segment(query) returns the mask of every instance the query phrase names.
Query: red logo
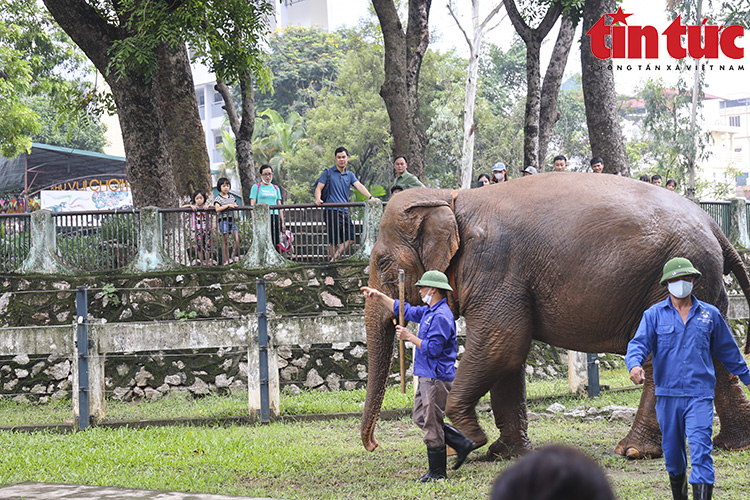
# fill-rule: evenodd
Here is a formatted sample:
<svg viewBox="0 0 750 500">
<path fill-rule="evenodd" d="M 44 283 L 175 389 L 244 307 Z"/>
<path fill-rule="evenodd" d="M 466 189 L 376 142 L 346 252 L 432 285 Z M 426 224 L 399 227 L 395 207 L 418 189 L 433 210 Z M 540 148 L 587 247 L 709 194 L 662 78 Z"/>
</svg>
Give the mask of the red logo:
<svg viewBox="0 0 750 500">
<path fill-rule="evenodd" d="M 599 59 L 642 59 L 655 59 L 659 57 L 659 33 L 654 26 L 628 26 L 626 18 L 633 14 L 625 14 L 620 7 L 616 13 L 608 13 L 602 16 L 585 35 L 590 36 L 592 54 Z M 660 34 L 665 38 L 667 51 L 672 58 L 679 59 L 689 57 L 695 59 L 717 59 L 720 52 L 732 59 L 743 59 L 745 48 L 737 46 L 737 39 L 744 37 L 744 27 L 737 25 L 725 26 L 706 25 L 707 19 L 703 19 L 702 25 L 686 26 L 681 23 L 681 16 L 677 16 L 671 24 Z M 611 35 L 611 48 L 607 46 L 606 39 L 607 35 Z M 612 19 L 611 25 L 606 24 L 607 15 Z M 686 38 L 686 47 L 682 44 Z"/>
</svg>

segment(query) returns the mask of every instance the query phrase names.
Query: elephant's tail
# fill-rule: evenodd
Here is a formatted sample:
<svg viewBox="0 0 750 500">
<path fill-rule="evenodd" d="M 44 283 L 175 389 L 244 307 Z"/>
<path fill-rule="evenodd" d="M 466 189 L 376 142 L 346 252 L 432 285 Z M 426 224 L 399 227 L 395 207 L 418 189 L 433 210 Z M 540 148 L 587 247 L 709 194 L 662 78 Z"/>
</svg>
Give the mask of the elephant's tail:
<svg viewBox="0 0 750 500">
<path fill-rule="evenodd" d="M 725 276 L 731 272 L 737 280 L 750 307 L 750 278 L 739 254 L 722 232 L 718 237 L 720 243 L 722 247 L 724 259 L 724 272 Z M 750 354 L 750 323 L 746 328 L 746 341 L 744 350 L 745 354 Z"/>
</svg>

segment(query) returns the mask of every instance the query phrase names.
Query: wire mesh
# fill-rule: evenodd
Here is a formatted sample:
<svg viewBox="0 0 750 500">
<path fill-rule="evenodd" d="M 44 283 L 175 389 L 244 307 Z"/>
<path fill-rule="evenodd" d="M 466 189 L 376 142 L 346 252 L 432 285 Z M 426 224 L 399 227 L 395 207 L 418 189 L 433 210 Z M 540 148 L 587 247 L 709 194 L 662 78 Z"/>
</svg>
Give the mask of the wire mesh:
<svg viewBox="0 0 750 500">
<path fill-rule="evenodd" d="M 232 210 L 232 214 L 218 214 L 211 208 L 203 210 L 193 210 L 189 208 L 160 210 L 162 242 L 164 250 L 171 259 L 180 264 L 188 266 L 208 266 L 230 264 L 246 255 L 252 241 L 252 210 L 249 206 Z M 226 222 L 231 220 L 231 225 Z"/>
<path fill-rule="evenodd" d="M 294 234 L 293 250 L 284 256 L 295 262 L 314 264 L 320 264 L 327 263 L 333 260 L 340 260 L 354 255 L 361 245 L 364 229 L 364 203 L 346 203 L 342 204 L 327 204 L 320 206 L 309 204 L 274 206 L 270 209 L 283 209 L 285 227 Z"/>
<path fill-rule="evenodd" d="M 9 272 L 17 270 L 28 255 L 30 248 L 30 214 L 0 214 L 0 270 L 4 272 Z"/>
<path fill-rule="evenodd" d="M 115 211 L 90 211 L 86 212 L 62 212 L 53 214 L 56 237 L 56 253 L 63 263 L 70 267 L 86 271 L 109 271 L 125 267 L 137 256 L 140 227 L 140 220 L 138 211 L 119 212 Z"/>
</svg>

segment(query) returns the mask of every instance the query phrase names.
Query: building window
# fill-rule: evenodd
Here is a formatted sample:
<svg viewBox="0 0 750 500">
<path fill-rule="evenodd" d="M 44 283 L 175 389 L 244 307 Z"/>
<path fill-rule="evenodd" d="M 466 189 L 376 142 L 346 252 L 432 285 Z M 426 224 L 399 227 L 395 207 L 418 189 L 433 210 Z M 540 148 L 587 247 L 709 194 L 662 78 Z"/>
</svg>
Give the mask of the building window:
<svg viewBox="0 0 750 500">
<path fill-rule="evenodd" d="M 217 147 L 220 146 L 223 142 L 223 136 L 221 135 L 216 135 L 215 138 L 215 144 Z"/>
<path fill-rule="evenodd" d="M 732 126 L 736 127 L 740 127 L 740 116 L 730 116 L 729 119 L 729 125 Z"/>
<path fill-rule="evenodd" d="M 220 93 L 216 92 L 214 94 L 214 103 L 223 103 L 223 99 Z"/>
</svg>

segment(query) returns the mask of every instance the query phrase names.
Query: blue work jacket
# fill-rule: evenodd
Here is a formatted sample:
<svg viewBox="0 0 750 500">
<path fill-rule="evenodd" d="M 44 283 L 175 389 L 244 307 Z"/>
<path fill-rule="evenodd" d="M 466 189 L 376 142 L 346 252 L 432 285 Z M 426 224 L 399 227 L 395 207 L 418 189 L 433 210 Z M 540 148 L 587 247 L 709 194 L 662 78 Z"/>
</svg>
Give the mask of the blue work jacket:
<svg viewBox="0 0 750 500">
<path fill-rule="evenodd" d="M 634 337 L 629 343 L 625 360 L 628 370 L 643 364 L 652 353 L 655 394 L 661 396 L 713 397 L 716 381 L 712 355 L 719 359 L 730 372 L 738 376 L 744 384 L 750 383 L 750 372 L 726 323 L 716 307 L 692 297 L 693 303 L 685 324 L 668 296 L 665 300 L 654 305 L 645 312 Z"/>
<path fill-rule="evenodd" d="M 404 302 L 404 318 L 408 321 L 419 322 L 419 331 L 417 336 L 422 340 L 421 347 L 416 349 L 414 363 L 414 376 L 432 378 L 450 382 L 455 378 L 455 362 L 457 358 L 457 345 L 455 320 L 445 298 L 431 306 L 413 306 L 408 303 Z M 399 299 L 394 302 L 394 314 L 398 317 L 399 309 Z"/>
</svg>

